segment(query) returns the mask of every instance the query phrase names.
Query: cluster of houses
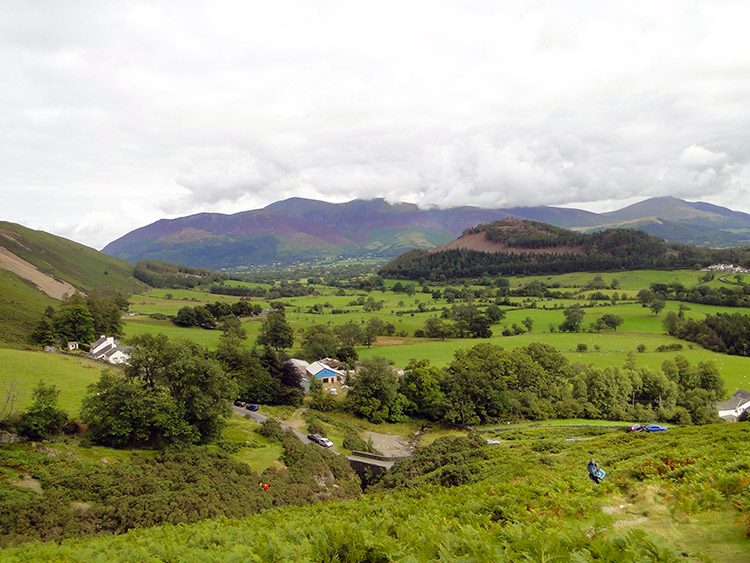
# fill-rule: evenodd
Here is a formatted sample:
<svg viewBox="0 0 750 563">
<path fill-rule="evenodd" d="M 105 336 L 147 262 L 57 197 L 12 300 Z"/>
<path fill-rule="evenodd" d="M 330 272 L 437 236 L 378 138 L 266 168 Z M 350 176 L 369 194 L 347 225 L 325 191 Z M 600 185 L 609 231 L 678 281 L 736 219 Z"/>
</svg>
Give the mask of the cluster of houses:
<svg viewBox="0 0 750 563">
<path fill-rule="evenodd" d="M 750 270 L 742 267 L 731 264 L 717 264 L 706 267 L 706 270 L 719 272 L 726 273 L 739 273 L 746 274 L 750 273 Z"/>
</svg>

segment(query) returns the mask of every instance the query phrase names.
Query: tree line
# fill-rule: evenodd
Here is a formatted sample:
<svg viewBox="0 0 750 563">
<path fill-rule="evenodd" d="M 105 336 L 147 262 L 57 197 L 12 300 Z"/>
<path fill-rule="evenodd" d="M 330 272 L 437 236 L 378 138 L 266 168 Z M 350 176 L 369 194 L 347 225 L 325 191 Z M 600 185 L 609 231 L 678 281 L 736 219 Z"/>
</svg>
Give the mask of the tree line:
<svg viewBox="0 0 750 563">
<path fill-rule="evenodd" d="M 188 289 L 213 282 L 217 282 L 223 279 L 222 275 L 212 270 L 204 268 L 197 268 L 159 261 L 144 260 L 136 263 L 133 274 L 135 278 L 155 288 Z"/>
<path fill-rule="evenodd" d="M 458 249 L 436 252 L 418 249 L 407 252 L 381 268 L 379 275 L 409 280 L 423 278 L 432 280 L 503 275 L 548 275 L 584 271 L 609 271 L 643 269 L 671 269 L 700 267 L 719 262 L 726 262 L 745 265 L 750 263 L 750 252 L 746 249 L 710 249 L 678 244 L 667 244 L 662 239 L 634 229 L 610 229 L 589 234 L 575 233 L 540 223 L 523 221 L 519 227 L 517 221 L 510 226 L 503 224 L 481 225 L 470 232 L 484 232 L 486 237 L 514 248 L 516 252 L 482 252 L 474 250 Z M 540 253 L 534 250 L 553 247 L 556 252 Z"/>
<path fill-rule="evenodd" d="M 85 297 L 77 293 L 64 299 L 59 308 L 47 307 L 42 317 L 30 336 L 31 340 L 42 345 L 52 345 L 63 346 L 68 342 L 75 341 L 85 345 L 95 341 L 100 335 L 107 335 L 121 338 L 123 334 L 122 314 L 128 310 L 129 304 L 125 297 L 118 294 L 107 296 L 101 296 L 97 291 L 93 291 Z"/>
<path fill-rule="evenodd" d="M 671 300 L 692 303 L 732 307 L 750 307 L 750 286 L 742 283 L 713 287 L 704 284 L 689 288 L 678 282 L 673 282 L 668 284 L 656 283 L 651 284 L 648 289 L 641 290 L 638 295 L 638 299 L 645 303 L 655 300 Z M 703 282 L 713 280 L 713 274 L 709 273 L 702 277 Z"/>
<path fill-rule="evenodd" d="M 228 323 L 240 327 L 238 318 L 260 315 L 263 310 L 262 305 L 245 300 L 241 300 L 231 304 L 222 302 L 209 303 L 205 305 L 191 306 L 185 306 L 179 309 L 172 321 L 175 325 L 187 327 L 194 326 L 209 329 L 224 328 Z"/>
<path fill-rule="evenodd" d="M 350 388 L 342 407 L 373 422 L 399 422 L 411 416 L 463 427 L 496 422 L 586 417 L 591 419 L 661 421 L 683 424 L 701 424 L 716 421 L 715 402 L 724 398 L 723 380 L 714 364 L 706 361 L 694 366 L 680 356 L 664 362 L 660 371 L 637 366 L 632 351 L 623 367 L 600 368 L 570 363 L 558 350 L 546 344 L 534 343 L 509 352 L 496 345 L 485 343 L 467 349 L 456 350 L 452 363 L 443 369 L 432 366 L 428 360 L 411 361 L 400 378 L 386 360 L 378 357 L 364 361 L 360 369 L 346 381 Z"/>
<path fill-rule="evenodd" d="M 750 356 L 750 316 L 738 313 L 718 313 L 714 315 L 708 315 L 700 319 L 690 319 L 670 311 L 665 317 L 663 325 L 667 333 L 680 339 L 698 343 L 705 348 L 716 352 L 742 356 Z"/>
</svg>

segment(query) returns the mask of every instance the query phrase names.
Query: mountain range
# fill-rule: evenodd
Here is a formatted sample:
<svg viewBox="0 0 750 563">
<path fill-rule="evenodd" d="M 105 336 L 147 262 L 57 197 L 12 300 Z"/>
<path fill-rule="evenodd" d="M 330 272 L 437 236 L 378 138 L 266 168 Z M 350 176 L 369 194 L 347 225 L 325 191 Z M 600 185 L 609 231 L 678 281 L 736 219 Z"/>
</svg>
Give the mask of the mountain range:
<svg viewBox="0 0 750 563">
<path fill-rule="evenodd" d="M 229 269 L 368 257 L 388 259 L 414 248 L 432 248 L 452 241 L 466 229 L 477 225 L 509 217 L 532 220 L 587 233 L 610 228 L 631 228 L 641 230 L 670 242 L 713 247 L 736 247 L 750 244 L 750 215 L 703 202 L 689 202 L 672 197 L 649 199 L 612 212 L 597 213 L 576 209 L 543 206 L 488 209 L 470 206 L 441 209 L 434 208 L 422 209 L 411 203 L 388 203 L 384 199 L 358 200 L 338 204 L 300 198 L 293 198 L 273 203 L 264 208 L 232 214 L 204 213 L 173 219 L 163 219 L 133 231 L 107 245 L 102 252 L 127 261 L 158 260 L 214 269 Z"/>
</svg>

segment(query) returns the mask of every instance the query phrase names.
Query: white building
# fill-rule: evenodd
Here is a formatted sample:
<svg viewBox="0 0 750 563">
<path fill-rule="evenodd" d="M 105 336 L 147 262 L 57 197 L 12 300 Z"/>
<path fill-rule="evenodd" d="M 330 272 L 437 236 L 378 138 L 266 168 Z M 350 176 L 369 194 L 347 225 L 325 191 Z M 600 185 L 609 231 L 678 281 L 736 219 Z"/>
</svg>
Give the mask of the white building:
<svg viewBox="0 0 750 563">
<path fill-rule="evenodd" d="M 720 418 L 732 422 L 736 421 L 743 412 L 750 407 L 750 391 L 740 390 L 733 394 L 730 398 L 717 404 Z"/>
<path fill-rule="evenodd" d="M 130 357 L 129 349 L 120 347 L 119 342 L 112 337 L 107 337 L 103 334 L 100 339 L 90 345 L 89 356 L 112 364 L 118 364 L 127 363 Z"/>
</svg>

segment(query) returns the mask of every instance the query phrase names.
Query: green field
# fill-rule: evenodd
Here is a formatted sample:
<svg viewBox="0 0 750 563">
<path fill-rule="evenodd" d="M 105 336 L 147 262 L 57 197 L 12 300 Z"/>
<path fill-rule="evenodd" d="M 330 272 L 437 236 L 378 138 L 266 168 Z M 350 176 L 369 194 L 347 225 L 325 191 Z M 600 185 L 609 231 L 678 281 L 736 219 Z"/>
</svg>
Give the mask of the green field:
<svg viewBox="0 0 750 563">
<path fill-rule="evenodd" d="M 492 327 L 493 335 L 488 341 L 510 350 L 537 341 L 548 343 L 561 350 L 570 361 L 603 367 L 623 365 L 629 352 L 642 343 L 647 351 L 638 354 L 637 362 L 657 370 L 666 359 L 681 353 L 691 362 L 714 361 L 725 380 L 728 393 L 750 386 L 750 359 L 717 354 L 686 343 L 682 352 L 655 353 L 657 346 L 679 342 L 663 333 L 662 322 L 667 312 L 678 311 L 680 303 L 670 301 L 658 316 L 633 301 L 637 292 L 653 283 L 679 282 L 688 287 L 697 285 L 703 273 L 690 270 L 674 271 L 638 271 L 601 274 L 603 281 L 609 285 L 616 279 L 619 285 L 617 289 L 596 290 L 609 295 L 626 293 L 631 300 L 616 302 L 590 302 L 588 298 L 592 291 L 585 289 L 598 274 L 588 273 L 510 278 L 512 287 L 520 287 L 538 279 L 560 291 L 569 291 L 576 295 L 574 299 L 559 299 L 511 297 L 514 307 L 503 306 L 507 317 Z M 388 358 L 398 367 L 403 367 L 412 359 L 428 359 L 437 366 L 445 366 L 451 361 L 455 350 L 469 347 L 486 340 L 468 339 L 447 339 L 443 341 L 413 337 L 414 332 L 422 327 L 428 318 L 439 315 L 443 308 L 452 306 L 443 298 L 436 300 L 429 294 L 417 292 L 412 295 L 385 290 L 368 292 L 317 285 L 313 295 L 279 299 L 287 305 L 286 316 L 297 337 L 294 348 L 288 351 L 294 356 L 302 332 L 311 325 L 338 326 L 350 321 L 363 325 L 373 316 L 394 325 L 396 333 L 394 337 L 381 337 L 370 347 L 357 348 L 361 358 L 380 356 Z M 164 333 L 171 337 L 184 337 L 213 348 L 219 343 L 220 332 L 178 327 L 168 321 L 151 319 L 147 315 L 154 313 L 173 315 L 182 307 L 215 302 L 235 302 L 237 297 L 211 294 L 194 290 L 173 290 L 160 289 L 131 297 L 131 310 L 140 314 L 125 320 L 127 335 Z M 624 320 L 617 331 L 603 330 L 599 333 L 582 332 L 561 334 L 555 330 L 564 319 L 563 310 L 576 302 L 585 307 L 584 329 L 600 315 L 611 312 Z M 744 309 L 682 303 L 687 317 L 700 318 L 706 314 L 748 312 Z M 503 328 L 522 323 L 527 316 L 533 320 L 533 331 L 517 336 L 502 337 Z M 244 346 L 252 348 L 260 329 L 262 317 L 242 320 L 249 336 Z M 356 301 L 371 298 L 383 304 L 379 310 L 367 312 Z M 494 289 L 490 288 L 490 297 L 472 301 L 481 308 L 494 301 Z M 228 285 L 272 288 L 272 284 L 251 284 L 240 282 L 224 282 Z M 323 305 L 323 314 L 311 313 L 311 306 Z M 582 353 L 576 351 L 579 344 L 586 344 L 589 351 Z M 392 288 L 397 280 L 385 280 L 385 288 Z M 253 298 L 253 302 L 268 306 L 268 300 Z M 420 304 L 430 310 L 418 312 Z M 708 284 L 723 284 L 717 278 Z M 447 286 L 437 285 L 443 292 Z M 471 284 L 472 289 L 483 289 Z"/>
<path fill-rule="evenodd" d="M 22 411 L 31 404 L 33 389 L 40 380 L 56 385 L 60 392 L 58 405 L 72 417 L 77 417 L 88 385 L 98 380 L 101 370 L 107 367 L 103 364 L 80 357 L 0 348 L 0 390 L 4 400 L 6 391 L 15 380 L 17 396 L 16 409 Z"/>
</svg>

